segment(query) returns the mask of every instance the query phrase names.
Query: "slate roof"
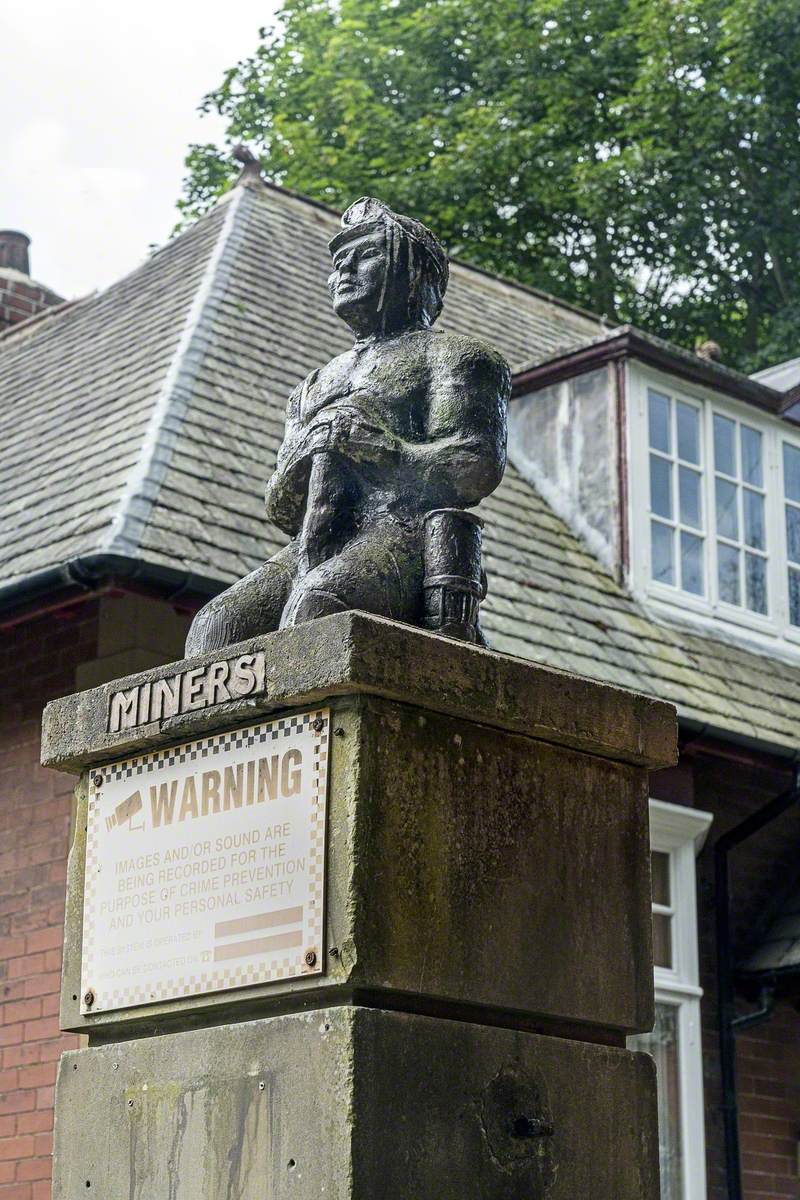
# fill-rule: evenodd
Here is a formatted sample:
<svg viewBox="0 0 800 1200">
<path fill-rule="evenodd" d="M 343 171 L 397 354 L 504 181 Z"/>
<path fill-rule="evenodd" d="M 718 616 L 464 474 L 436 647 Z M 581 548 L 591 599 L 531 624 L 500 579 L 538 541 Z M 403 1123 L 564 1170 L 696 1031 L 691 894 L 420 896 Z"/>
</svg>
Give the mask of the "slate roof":
<svg viewBox="0 0 800 1200">
<path fill-rule="evenodd" d="M 781 392 L 787 392 L 796 387 L 800 382 L 800 357 L 796 357 L 774 365 L 754 373 L 751 378 Z"/>
<path fill-rule="evenodd" d="M 326 290 L 327 242 L 338 222 L 334 213 L 277 188 L 258 184 L 235 188 L 227 200 L 133 273 L 106 291 L 0 336 L 0 600 L 59 564 L 100 553 L 135 560 L 149 571 L 169 570 L 219 588 L 244 574 L 286 540 L 263 517 L 262 494 L 282 436 L 285 399 L 301 376 L 350 344 L 347 332 L 331 311 Z M 483 625 L 494 648 L 646 692 L 677 703 L 681 716 L 720 734 L 794 751 L 800 719 L 800 669 L 718 638 L 654 619 L 626 593 L 511 465 L 499 490 L 483 507 L 490 590 Z M 480 336 L 498 347 L 516 368 L 598 338 L 604 327 L 588 315 L 533 291 L 454 263 L 442 326 Z"/>
<path fill-rule="evenodd" d="M 40 316 L 0 336 L 0 576 L 3 588 L 56 562 L 64 562 L 90 552 L 111 549 L 122 531 L 124 499 L 136 491 L 144 455 L 154 443 L 158 415 L 172 391 L 175 361 L 181 335 L 198 296 L 208 262 L 217 248 L 226 213 L 219 209 L 142 268 L 101 294 Z"/>
<path fill-rule="evenodd" d="M 796 890 L 790 897 L 775 920 L 768 928 L 756 951 L 742 964 L 741 973 L 753 975 L 773 974 L 780 975 L 800 973 L 800 890 Z"/>
</svg>

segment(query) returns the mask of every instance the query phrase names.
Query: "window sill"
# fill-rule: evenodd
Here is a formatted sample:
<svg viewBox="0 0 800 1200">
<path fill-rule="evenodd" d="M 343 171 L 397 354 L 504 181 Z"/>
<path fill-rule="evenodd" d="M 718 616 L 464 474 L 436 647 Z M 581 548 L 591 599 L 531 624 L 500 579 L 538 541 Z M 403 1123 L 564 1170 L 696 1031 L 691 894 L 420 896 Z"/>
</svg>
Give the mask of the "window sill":
<svg viewBox="0 0 800 1200">
<path fill-rule="evenodd" d="M 700 634 L 721 637 L 727 636 L 729 640 L 740 642 L 745 649 L 773 657 L 781 656 L 789 663 L 796 664 L 800 657 L 800 630 L 793 627 L 781 629 L 772 623 L 746 617 L 737 610 L 729 612 L 675 593 L 652 584 L 644 593 L 635 594 L 635 598 L 654 614 L 667 622 L 695 628 Z"/>
</svg>

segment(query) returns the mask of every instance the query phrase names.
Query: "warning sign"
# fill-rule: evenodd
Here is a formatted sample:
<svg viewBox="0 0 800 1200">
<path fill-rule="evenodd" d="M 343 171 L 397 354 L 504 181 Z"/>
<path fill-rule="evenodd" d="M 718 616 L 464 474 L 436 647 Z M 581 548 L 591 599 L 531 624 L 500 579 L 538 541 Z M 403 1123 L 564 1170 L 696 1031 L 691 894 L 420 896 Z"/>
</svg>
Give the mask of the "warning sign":
<svg viewBox="0 0 800 1200">
<path fill-rule="evenodd" d="M 322 970 L 325 828 L 329 710 L 319 710 L 252 726 L 96 769 L 92 774 L 88 806 L 82 970 L 82 1013 L 105 1011 L 317 973 Z"/>
</svg>

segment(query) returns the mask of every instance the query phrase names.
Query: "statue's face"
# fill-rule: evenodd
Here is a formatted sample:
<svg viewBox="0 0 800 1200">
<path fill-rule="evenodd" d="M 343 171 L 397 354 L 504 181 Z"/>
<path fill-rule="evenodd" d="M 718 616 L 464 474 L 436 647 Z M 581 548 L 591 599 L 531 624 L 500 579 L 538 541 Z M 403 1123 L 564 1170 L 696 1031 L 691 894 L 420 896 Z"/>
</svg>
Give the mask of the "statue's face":
<svg viewBox="0 0 800 1200">
<path fill-rule="evenodd" d="M 373 323 L 376 327 L 380 319 L 379 307 L 387 266 L 387 258 L 385 236 L 381 229 L 354 239 L 338 249 L 333 258 L 333 271 L 329 277 L 328 284 L 335 313 L 349 324 L 355 322 L 360 327 Z"/>
</svg>

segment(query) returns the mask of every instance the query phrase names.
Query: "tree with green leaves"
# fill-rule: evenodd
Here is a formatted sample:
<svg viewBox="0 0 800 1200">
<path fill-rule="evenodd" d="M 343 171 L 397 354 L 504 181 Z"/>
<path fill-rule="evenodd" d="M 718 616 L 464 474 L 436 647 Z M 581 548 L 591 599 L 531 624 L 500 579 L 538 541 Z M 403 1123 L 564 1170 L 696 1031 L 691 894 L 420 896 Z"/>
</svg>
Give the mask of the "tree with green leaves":
<svg viewBox="0 0 800 1200">
<path fill-rule="evenodd" d="M 431 224 L 455 256 L 578 303 L 614 321 L 627 321 L 686 346 L 710 336 L 722 344 L 724 361 L 747 370 L 800 352 L 800 284 L 797 216 L 800 208 L 800 56 L 800 2 L 791 0 L 473 0 L 286 0 L 272 29 L 263 30 L 253 56 L 231 68 L 202 106 L 224 116 L 228 146 L 191 146 L 181 211 L 185 221 L 204 211 L 236 176 L 229 145 L 245 141 L 259 154 L 268 177 L 340 209 L 361 193 L 373 194 Z"/>
</svg>

